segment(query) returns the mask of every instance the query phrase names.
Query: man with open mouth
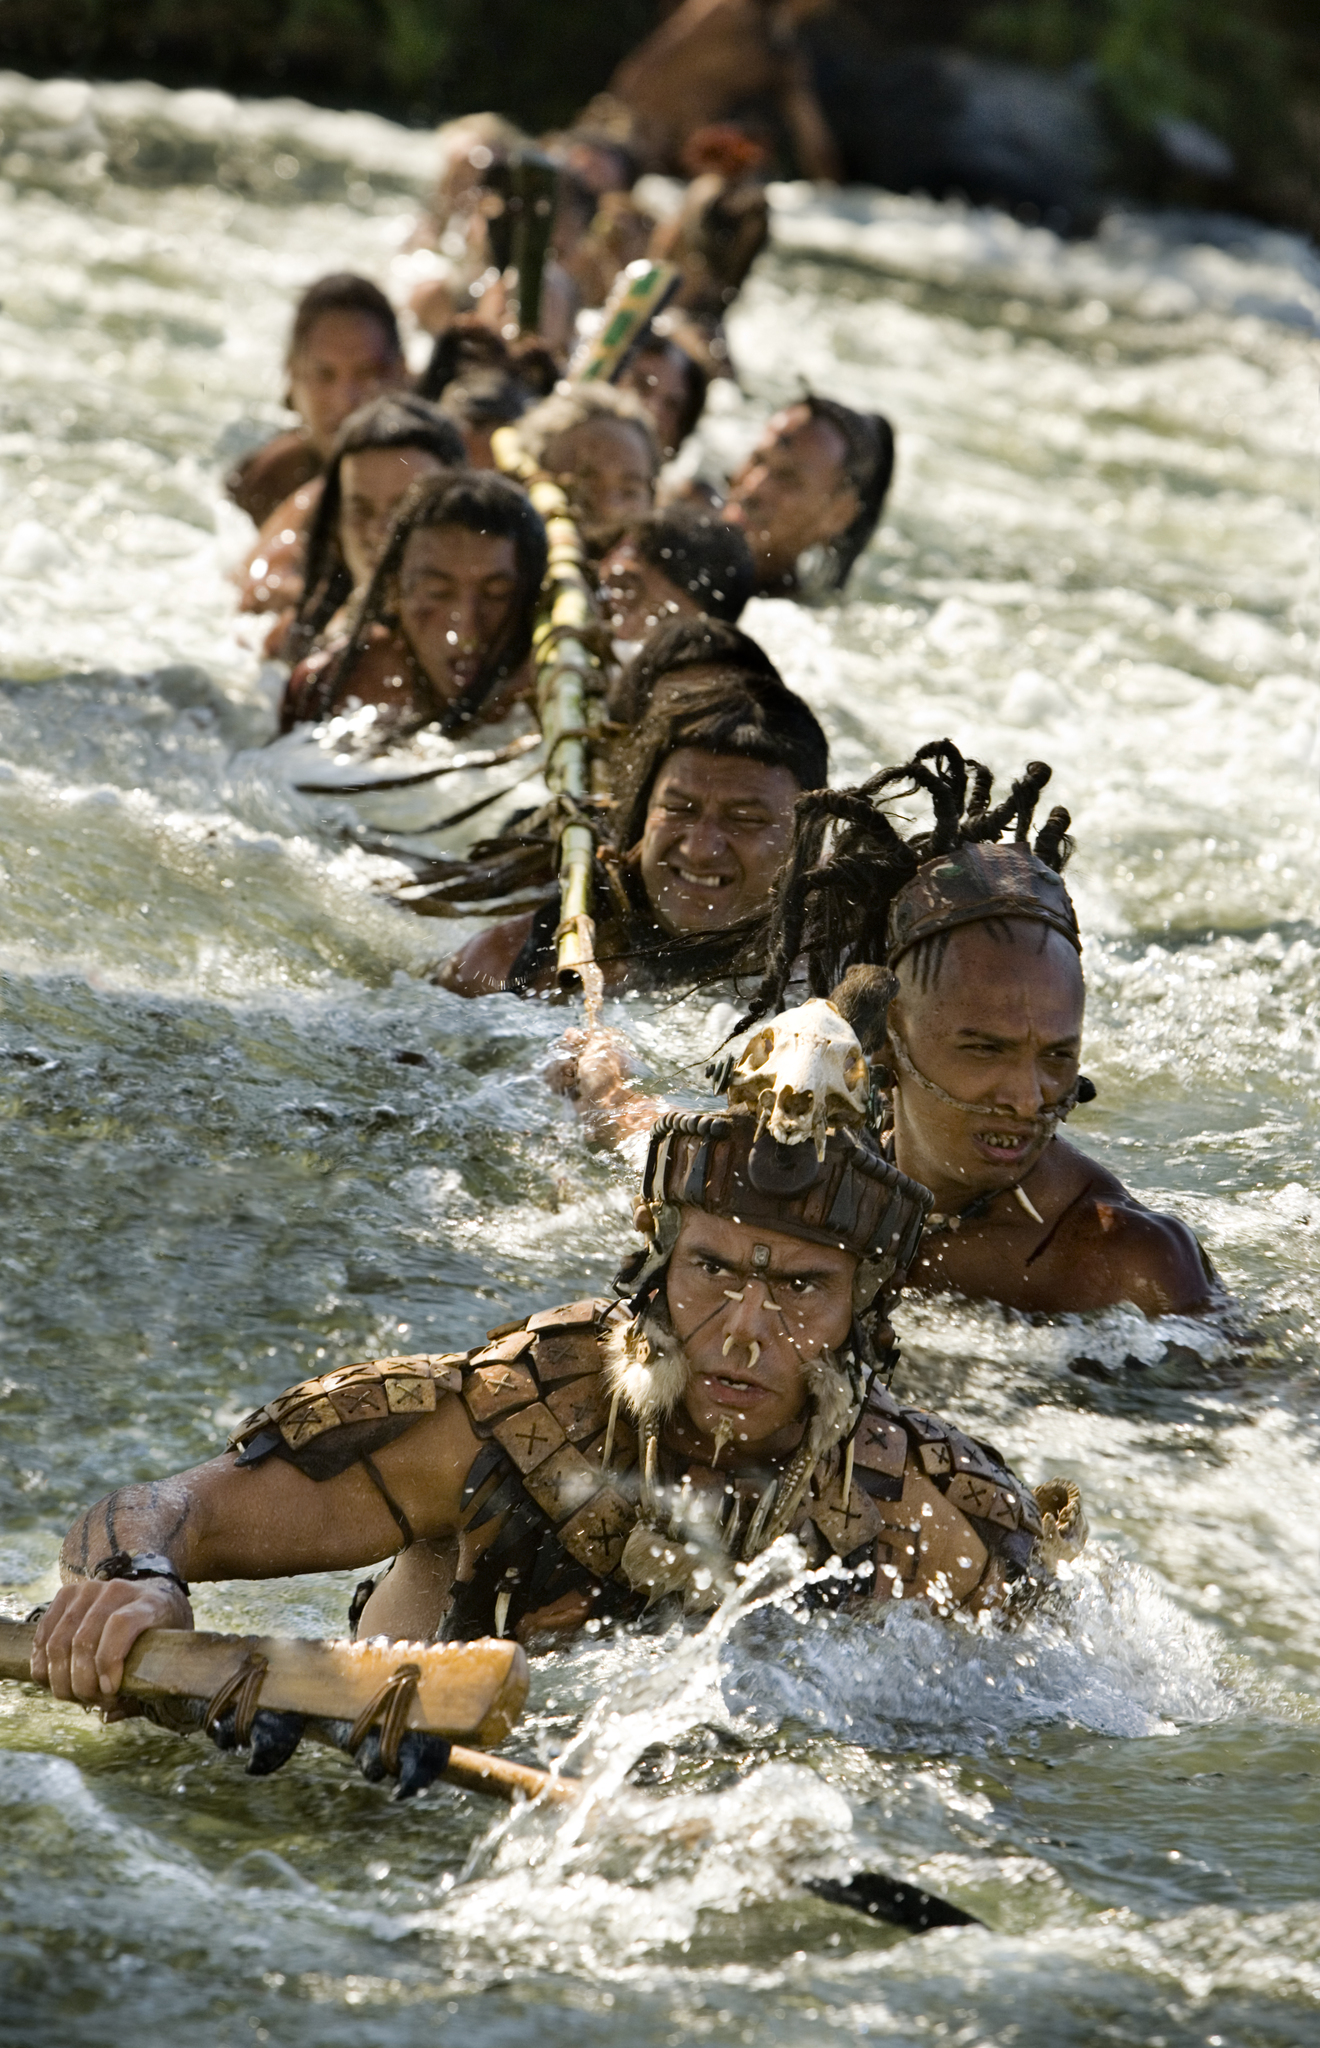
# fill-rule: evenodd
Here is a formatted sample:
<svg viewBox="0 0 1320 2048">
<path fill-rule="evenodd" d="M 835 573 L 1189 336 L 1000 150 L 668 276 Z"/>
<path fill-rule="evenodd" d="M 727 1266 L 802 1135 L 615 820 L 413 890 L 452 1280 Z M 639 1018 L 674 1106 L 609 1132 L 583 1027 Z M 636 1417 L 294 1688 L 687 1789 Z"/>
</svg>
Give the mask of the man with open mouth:
<svg viewBox="0 0 1320 2048">
<path fill-rule="evenodd" d="M 870 1076 L 858 1040 L 831 1004 L 816 1000 L 764 1027 L 747 1047 L 716 1112 L 666 1112 L 654 1127 L 635 1223 L 644 1241 L 615 1282 L 621 1301 L 581 1300 L 496 1329 L 477 1351 L 350 1364 L 274 1398 L 241 1425 L 223 1456 L 160 1483 L 121 1488 L 76 1521 L 63 1550 L 64 1583 L 38 1627 L 32 1674 L 61 1696 L 96 1701 L 115 1692 L 129 1646 L 149 1626 L 192 1626 L 189 1582 L 342 1569 L 394 1558 L 382 1581 L 359 1588 L 358 1631 L 404 1638 L 510 1635 L 546 1645 L 587 1625 L 710 1610 L 737 1585 L 740 1573 L 781 1537 L 795 1536 L 801 1549 L 779 1554 L 810 1600 L 833 1607 L 912 1599 L 974 1610 L 1018 1601 L 1085 1537 L 1075 1492 L 1056 1482 L 1033 1497 L 992 1450 L 886 1391 L 894 1357 L 886 1310 L 918 1243 L 929 1197 L 886 1159 L 869 1124 Z"/>
<path fill-rule="evenodd" d="M 1050 767 L 1032 762 L 1004 802 L 992 808 L 990 772 L 967 761 L 948 740 L 924 746 L 910 762 L 877 774 L 861 790 L 822 792 L 799 805 L 795 846 L 778 895 L 769 953 L 773 966 L 752 1007 L 755 1017 L 773 1012 L 794 972 L 809 971 L 812 986 L 831 987 L 873 1058 L 888 1101 L 888 1154 L 934 1194 L 934 1210 L 908 1285 L 924 1291 L 950 1290 L 1032 1313 L 1081 1312 L 1130 1301 L 1149 1315 L 1202 1313 L 1224 1304 L 1225 1294 L 1193 1233 L 1179 1219 L 1147 1209 L 1109 1170 L 1062 1138 L 1062 1121 L 1096 1092 L 1079 1070 L 1085 996 L 1077 918 L 1060 873 L 1070 851 L 1067 811 L 1056 807 L 1030 845 L 1027 830 Z M 903 839 L 883 805 L 924 789 L 936 812 L 933 830 Z"/>
</svg>

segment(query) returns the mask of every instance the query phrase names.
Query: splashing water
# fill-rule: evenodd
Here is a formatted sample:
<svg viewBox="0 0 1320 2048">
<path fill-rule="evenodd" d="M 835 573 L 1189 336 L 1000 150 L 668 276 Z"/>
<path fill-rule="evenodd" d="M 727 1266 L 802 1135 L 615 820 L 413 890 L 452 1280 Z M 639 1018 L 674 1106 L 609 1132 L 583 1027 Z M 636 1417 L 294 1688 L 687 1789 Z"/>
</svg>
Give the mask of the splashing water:
<svg viewBox="0 0 1320 2048">
<path fill-rule="evenodd" d="M 315 1750 L 260 1784 L 211 1751 L 137 1724 L 110 1729 L 11 1689 L 0 1700 L 2 2036 L 99 2048 L 110 2035 L 289 2048 L 830 2039 L 1277 2044 L 1314 2040 L 1320 1977 L 1316 1716 L 1317 841 L 1316 257 L 1298 240 L 1239 222 L 1127 217 L 1081 245 L 955 205 L 790 188 L 775 194 L 776 239 L 731 323 L 744 390 L 719 385 L 691 461 L 718 475 L 801 379 L 895 420 L 900 470 L 885 524 L 842 600 L 817 610 L 758 600 L 744 621 L 822 713 L 842 781 L 946 732 L 1002 774 L 1043 753 L 1074 816 L 1097 1100 L 1072 1131 L 1139 1191 L 1193 1221 L 1242 1303 L 1241 1334 L 1111 1314 L 1044 1325 L 943 1303 L 905 1306 L 903 1388 L 998 1444 L 1027 1478 L 1076 1477 L 1098 1538 L 1066 1583 L 1019 1628 L 813 1617 L 757 1576 L 702 1630 L 592 1640 L 538 1663 L 520 1753 L 586 1773 L 592 1795 L 572 1813 L 492 1815 L 447 1787 L 403 1809 Z M 0 446 L 0 1072 L 6 1121 L 0 1568 L 11 1613 L 50 1592 L 62 1527 L 106 1486 L 209 1456 L 239 1415 L 293 1379 L 381 1349 L 453 1349 L 532 1307 L 606 1288 L 631 1214 L 627 1165 L 589 1153 L 538 1076 L 563 1015 L 544 1004 L 458 1004 L 422 978 L 464 930 L 398 914 L 381 896 L 382 865 L 344 839 L 345 805 L 298 795 L 265 745 L 276 687 L 225 581 L 247 532 L 218 489 L 223 466 L 281 421 L 279 363 L 291 294 L 326 267 L 365 269 L 404 297 L 416 262 L 402 252 L 433 145 L 369 117 L 133 87 L 40 86 L 0 79 L 0 219 L 13 256 L 0 321 L 5 416 Z M 953 1895 L 991 1924 L 907 1941 L 802 1892 L 804 1876 L 886 1868 Z M 351 1576 L 204 1589 L 203 1625 L 338 1631 Z M 718 1031 L 700 1001 L 606 1005 L 670 1095 L 691 1095 Z"/>
</svg>

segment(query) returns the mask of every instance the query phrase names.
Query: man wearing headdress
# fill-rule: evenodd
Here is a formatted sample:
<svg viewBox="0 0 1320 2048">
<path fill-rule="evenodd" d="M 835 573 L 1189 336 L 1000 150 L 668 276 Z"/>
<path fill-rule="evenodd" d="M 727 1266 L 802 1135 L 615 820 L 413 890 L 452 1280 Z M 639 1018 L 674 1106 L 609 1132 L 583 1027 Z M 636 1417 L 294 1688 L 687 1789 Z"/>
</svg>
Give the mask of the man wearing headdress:
<svg viewBox="0 0 1320 2048">
<path fill-rule="evenodd" d="M 644 1240 L 615 1283 L 625 1301 L 579 1301 L 494 1330 L 474 1353 L 378 1360 L 337 1370 L 273 1399 L 241 1425 L 224 1456 L 158 1484 L 121 1488 L 80 1518 L 65 1541 L 63 1586 L 38 1627 L 32 1674 L 62 1696 L 93 1700 L 116 1689 L 128 1647 L 148 1626 L 191 1626 L 188 1581 L 341 1569 L 396 1559 L 359 1614 L 362 1632 L 464 1639 L 499 1633 L 542 1642 L 591 1622 L 714 1608 L 745 1564 L 787 1533 L 801 1541 L 819 1603 L 925 1599 L 940 1608 L 1002 1606 L 1085 1534 L 1059 1483 L 1035 1499 L 992 1450 L 887 1393 L 883 1368 L 893 1360 L 886 1308 L 919 1239 L 928 1196 L 887 1160 L 868 1124 L 868 1066 L 855 1035 L 829 1003 L 815 1001 L 763 1028 L 742 1057 L 716 1114 L 666 1113 L 654 1127 L 636 1222 Z"/>
<path fill-rule="evenodd" d="M 1112 1173 L 1062 1138 L 1063 1119 L 1096 1092 L 1079 1070 L 1085 995 L 1078 924 L 1061 872 L 1070 851 L 1068 811 L 1056 807 L 1031 844 L 1027 832 L 1050 767 L 1032 762 L 1003 803 L 991 805 L 991 775 L 944 740 L 852 791 L 819 791 L 799 803 L 795 842 L 773 915 L 767 977 L 752 1006 L 753 1018 L 771 1013 L 804 967 L 813 988 L 832 989 L 875 1061 L 890 1105 L 889 1154 L 903 1170 L 933 1191 L 934 1210 L 907 1284 L 924 1291 L 951 1290 L 1027 1312 L 1076 1313 L 1130 1301 L 1149 1315 L 1204 1312 L 1224 1303 L 1224 1293 L 1194 1234 L 1179 1219 L 1147 1209 Z M 919 789 L 931 796 L 934 829 L 904 840 L 882 807 L 886 798 Z"/>
</svg>

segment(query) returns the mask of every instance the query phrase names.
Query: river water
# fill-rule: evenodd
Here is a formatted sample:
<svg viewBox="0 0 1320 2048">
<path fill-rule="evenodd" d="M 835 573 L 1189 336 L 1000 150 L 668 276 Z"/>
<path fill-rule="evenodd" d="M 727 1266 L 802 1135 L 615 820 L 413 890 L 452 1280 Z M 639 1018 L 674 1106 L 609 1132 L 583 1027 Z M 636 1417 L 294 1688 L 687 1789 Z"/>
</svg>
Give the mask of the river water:
<svg viewBox="0 0 1320 2048">
<path fill-rule="evenodd" d="M 746 620 L 824 715 L 842 780 L 947 732 L 1003 775 L 1043 755 L 1075 817 L 1097 1102 L 1072 1129 L 1142 1194 L 1193 1221 L 1240 1300 L 1243 1337 L 1113 1315 L 1036 1327 L 947 1305 L 905 1310 L 903 1386 L 999 1444 L 1027 1478 L 1077 1477 L 1096 1536 L 1055 1605 L 1012 1636 L 891 1612 L 883 1623 L 802 1624 L 765 1585 L 696 1636 L 585 1643 L 538 1665 L 517 1752 L 545 1761 L 569 1748 L 600 1791 L 584 1820 L 501 1815 L 446 1788 L 405 1809 L 315 1749 L 263 1784 L 196 1742 L 97 1721 L 8 1687 L 0 1701 L 0 2039 L 39 2048 L 125 2041 L 329 2048 L 757 2042 L 1305 2044 L 1320 2032 L 1320 1471 L 1316 1461 L 1318 775 L 1316 460 L 1320 262 L 1296 240 L 1237 222 L 1120 217 L 1088 245 L 945 204 L 780 191 L 776 239 L 732 323 L 745 390 L 720 392 L 699 452 L 716 469 L 800 381 L 885 409 L 899 429 L 899 476 L 882 531 L 838 605 L 754 604 Z M 224 580 L 246 531 L 217 490 L 223 463 L 279 419 L 279 353 L 292 293 L 327 267 L 360 267 L 405 291 L 404 236 L 430 167 L 428 141 L 369 119 L 137 88 L 38 87 L 0 79 L 0 214 L 7 253 L 0 317 L 0 1073 L 5 1111 L 0 1596 L 9 1614 L 50 1593 L 61 1530 L 106 1487 L 210 1455 L 237 1416 L 297 1377 L 381 1350 L 459 1348 L 510 1316 L 607 1286 L 631 1213 L 626 1166 L 588 1151 L 537 1075 L 564 1013 L 503 999 L 465 1007 L 421 979 L 453 932 L 391 908 L 335 806 L 294 796 L 262 757 L 273 694 Z M 862 1865 L 916 1875 L 989 1923 L 906 1940 L 804 1894 L 799 1878 Z M 351 1576 L 203 1591 L 209 1625 L 337 1630 Z M 690 1088 L 711 1034 L 704 1002 L 618 1008 L 664 1088 Z"/>
</svg>

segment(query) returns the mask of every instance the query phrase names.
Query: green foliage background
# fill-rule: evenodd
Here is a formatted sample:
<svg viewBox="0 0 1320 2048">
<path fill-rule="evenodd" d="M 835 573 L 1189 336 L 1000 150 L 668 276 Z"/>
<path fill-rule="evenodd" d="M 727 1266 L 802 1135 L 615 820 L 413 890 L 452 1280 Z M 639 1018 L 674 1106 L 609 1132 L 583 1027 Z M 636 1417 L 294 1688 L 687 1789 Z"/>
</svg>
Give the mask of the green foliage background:
<svg viewBox="0 0 1320 2048">
<path fill-rule="evenodd" d="M 323 104 L 366 106 L 418 124 L 479 107 L 495 107 L 537 132 L 568 122 L 666 10 L 663 0 L 0 0 L 0 64 L 41 75 L 64 73 L 98 78 L 149 77 L 170 85 L 210 84 L 244 95 L 291 93 Z M 915 43 L 957 44 L 1062 71 L 1082 66 L 1097 83 L 1115 134 L 1118 183 L 1156 198 L 1177 198 L 1151 140 L 1156 122 L 1170 115 L 1198 121 L 1230 144 L 1240 175 L 1222 200 L 1320 231 L 1320 0 L 833 0 L 874 47 L 891 49 Z"/>
<path fill-rule="evenodd" d="M 0 64 L 39 75 L 61 73 L 98 78 L 147 77 L 169 85 L 207 84 L 245 95 L 290 93 L 324 104 L 366 106 L 418 123 L 481 107 L 497 107 L 539 130 L 564 122 L 604 83 L 621 57 L 647 33 L 658 15 L 654 0 L 0 0 Z"/>
</svg>

